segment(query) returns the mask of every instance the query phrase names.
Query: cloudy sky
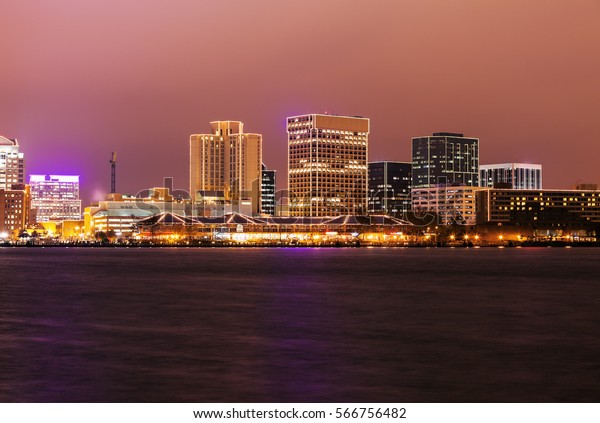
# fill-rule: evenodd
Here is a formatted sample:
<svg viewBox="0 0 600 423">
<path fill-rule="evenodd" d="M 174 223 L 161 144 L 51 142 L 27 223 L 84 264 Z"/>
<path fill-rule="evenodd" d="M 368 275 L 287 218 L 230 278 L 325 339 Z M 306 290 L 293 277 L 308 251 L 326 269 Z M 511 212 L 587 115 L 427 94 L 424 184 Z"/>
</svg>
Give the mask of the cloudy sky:
<svg viewBox="0 0 600 423">
<path fill-rule="evenodd" d="M 118 151 L 118 191 L 131 193 L 162 184 L 162 177 L 173 176 L 176 188 L 187 189 L 189 134 L 209 132 L 211 120 L 242 120 L 247 131 L 264 134 L 264 162 L 278 171 L 280 189 L 287 183 L 285 116 L 323 112 L 363 116 L 371 118 L 369 160 L 410 160 L 410 137 L 441 131 L 461 132 L 479 138 L 481 163 L 526 162 L 543 164 L 545 188 L 571 187 L 578 182 L 600 182 L 600 0 L 370 0 L 366 1 L 334 0 L 210 0 L 115 0 L 93 1 L 67 0 L 0 0 L 0 135 L 18 139 L 27 158 L 27 173 L 74 173 L 82 176 L 82 195 L 85 201 L 101 198 L 110 188 L 109 153 Z"/>
</svg>

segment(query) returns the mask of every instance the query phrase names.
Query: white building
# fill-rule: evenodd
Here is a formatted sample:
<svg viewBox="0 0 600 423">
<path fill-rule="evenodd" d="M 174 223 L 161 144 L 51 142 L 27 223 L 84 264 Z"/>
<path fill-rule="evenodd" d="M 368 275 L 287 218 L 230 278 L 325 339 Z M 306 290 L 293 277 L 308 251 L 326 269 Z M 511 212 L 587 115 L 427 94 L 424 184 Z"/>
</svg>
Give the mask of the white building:
<svg viewBox="0 0 600 423">
<path fill-rule="evenodd" d="M 446 186 L 448 187 L 424 188 L 413 189 L 411 194 L 412 208 L 415 213 L 432 212 L 437 215 L 439 224 L 444 225 L 456 224 L 463 225 L 474 225 L 476 222 L 476 192 L 484 188 L 465 186 Z"/>
<path fill-rule="evenodd" d="M 85 237 L 92 238 L 96 232 L 114 232 L 116 236 L 128 236 L 132 234 L 133 227 L 140 219 L 166 212 L 174 213 L 183 216 L 197 216 L 197 210 L 189 201 L 175 200 L 167 188 L 151 188 L 148 197 L 139 197 L 116 193 L 108 195 L 105 201 L 96 202 L 84 209 L 84 221 Z"/>
<path fill-rule="evenodd" d="M 542 189 L 542 164 L 508 163 L 500 164 L 480 165 L 480 177 L 479 179 L 481 187 L 494 187 L 510 189 Z"/>
<path fill-rule="evenodd" d="M 36 221 L 40 222 L 52 220 L 77 220 L 81 219 L 81 200 L 79 197 L 79 175 L 30 175 L 31 197 L 31 208 L 36 212 Z"/>
<path fill-rule="evenodd" d="M 12 184 L 24 184 L 24 157 L 23 153 L 19 152 L 19 145 L 16 139 L 10 139 L 0 136 L 0 189 L 8 190 L 12 189 Z"/>
</svg>

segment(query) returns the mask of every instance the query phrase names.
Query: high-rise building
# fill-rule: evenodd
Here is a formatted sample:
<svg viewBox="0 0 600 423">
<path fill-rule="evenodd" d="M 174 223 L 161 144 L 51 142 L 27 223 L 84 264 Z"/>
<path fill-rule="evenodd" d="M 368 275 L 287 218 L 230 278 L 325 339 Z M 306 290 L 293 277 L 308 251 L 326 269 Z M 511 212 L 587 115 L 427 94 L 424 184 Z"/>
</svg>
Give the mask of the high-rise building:
<svg viewBox="0 0 600 423">
<path fill-rule="evenodd" d="M 81 200 L 79 197 L 79 175 L 30 175 L 31 199 L 31 208 L 35 210 L 37 222 L 53 220 L 77 220 L 81 219 Z"/>
<path fill-rule="evenodd" d="M 412 163 L 408 162 L 381 161 L 368 163 L 369 213 L 382 213 L 393 216 L 404 215 L 410 210 L 411 198 L 411 187 L 412 179 L 411 175 Z"/>
<path fill-rule="evenodd" d="M 18 231 L 24 229 L 32 223 L 30 217 L 30 187 L 22 184 L 15 184 L 11 189 L 7 190 L 0 188 L 0 239 L 5 239 L 10 236 L 18 236 Z"/>
<path fill-rule="evenodd" d="M 309 114 L 287 118 L 288 153 L 289 216 L 329 216 L 365 214 L 368 210 L 367 197 L 367 159 L 370 122 L 368 118 L 327 115 L 323 114 Z"/>
<path fill-rule="evenodd" d="M 276 170 L 268 170 L 266 166 L 262 163 L 262 174 L 261 197 L 261 213 L 273 216 L 275 213 L 275 208 L 276 202 L 275 198 L 276 186 Z"/>
<path fill-rule="evenodd" d="M 23 153 L 19 152 L 19 145 L 16 139 L 10 139 L 0 136 L 0 189 L 10 190 L 13 184 L 24 184 L 24 157 Z"/>
<path fill-rule="evenodd" d="M 428 136 L 412 138 L 412 188 L 424 188 L 451 185 L 478 186 L 479 172 L 479 138 L 464 137 L 463 134 L 441 132 Z"/>
<path fill-rule="evenodd" d="M 215 121 L 210 123 L 211 127 L 211 134 L 194 134 L 190 136 L 190 194 L 195 202 L 199 191 L 222 191 L 226 201 L 230 201 L 235 206 L 251 198 L 253 213 L 260 213 L 262 148 L 262 134 L 243 133 L 243 123 L 238 121 Z"/>
<path fill-rule="evenodd" d="M 538 164 L 508 163 L 502 164 L 480 165 L 480 178 L 479 182 L 481 187 L 494 187 L 512 189 L 542 189 L 542 165 Z"/>
</svg>

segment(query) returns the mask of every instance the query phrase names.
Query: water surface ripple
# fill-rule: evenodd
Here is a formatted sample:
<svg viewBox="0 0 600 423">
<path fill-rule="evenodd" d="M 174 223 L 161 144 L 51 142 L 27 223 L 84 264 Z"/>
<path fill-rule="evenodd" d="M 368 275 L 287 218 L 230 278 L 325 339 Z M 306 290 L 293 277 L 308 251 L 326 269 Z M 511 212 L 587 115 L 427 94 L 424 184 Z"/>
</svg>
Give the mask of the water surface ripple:
<svg viewBox="0 0 600 423">
<path fill-rule="evenodd" d="M 0 248 L 0 402 L 539 402 L 600 402 L 600 250 L 595 248 L 449 249 L 122 249 Z"/>
</svg>

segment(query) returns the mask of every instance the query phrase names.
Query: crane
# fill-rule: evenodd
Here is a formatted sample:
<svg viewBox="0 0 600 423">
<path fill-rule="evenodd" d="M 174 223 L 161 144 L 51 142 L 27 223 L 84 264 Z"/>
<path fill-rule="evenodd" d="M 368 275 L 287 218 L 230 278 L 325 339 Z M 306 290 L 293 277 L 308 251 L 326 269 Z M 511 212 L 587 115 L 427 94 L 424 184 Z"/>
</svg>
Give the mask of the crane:
<svg viewBox="0 0 600 423">
<path fill-rule="evenodd" d="M 113 150 L 110 161 L 111 167 L 111 192 L 113 195 L 116 191 L 116 166 L 117 152 Z"/>
</svg>

